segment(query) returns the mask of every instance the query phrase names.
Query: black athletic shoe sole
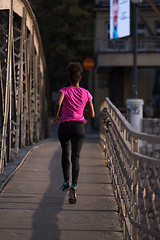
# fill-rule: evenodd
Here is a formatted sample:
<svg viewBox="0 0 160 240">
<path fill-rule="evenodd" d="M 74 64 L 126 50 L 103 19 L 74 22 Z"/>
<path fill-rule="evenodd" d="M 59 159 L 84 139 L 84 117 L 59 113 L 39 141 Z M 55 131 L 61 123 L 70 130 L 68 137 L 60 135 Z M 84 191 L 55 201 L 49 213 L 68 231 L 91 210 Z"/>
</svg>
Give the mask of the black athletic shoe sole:
<svg viewBox="0 0 160 240">
<path fill-rule="evenodd" d="M 68 202 L 71 204 L 75 204 L 77 200 L 77 198 L 75 190 L 71 189 L 70 190 Z"/>
</svg>

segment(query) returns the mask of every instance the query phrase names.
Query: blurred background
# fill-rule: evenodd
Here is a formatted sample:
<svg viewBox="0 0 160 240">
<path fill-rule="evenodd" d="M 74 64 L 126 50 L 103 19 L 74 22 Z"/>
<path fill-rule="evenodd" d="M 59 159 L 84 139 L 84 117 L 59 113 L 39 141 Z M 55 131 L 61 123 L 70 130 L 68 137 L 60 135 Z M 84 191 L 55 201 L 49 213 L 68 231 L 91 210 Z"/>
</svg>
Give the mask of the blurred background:
<svg viewBox="0 0 160 240">
<path fill-rule="evenodd" d="M 68 84 L 66 73 L 66 66 L 69 61 L 78 61 L 82 63 L 87 57 L 92 58 L 95 64 L 92 70 L 84 70 L 82 78 L 81 86 L 89 89 L 94 97 L 94 103 L 96 111 L 96 118 L 94 121 L 94 127 L 98 129 L 99 119 L 99 109 L 101 104 L 105 97 L 109 97 L 112 102 L 119 108 L 121 112 L 125 114 L 126 110 L 126 99 L 134 97 L 136 91 L 136 97 L 144 100 L 144 106 L 143 111 L 145 117 L 148 117 L 148 107 L 150 113 L 149 117 L 160 117 L 160 48 L 160 0 L 147 0 L 139 1 L 136 7 L 137 15 L 137 19 L 135 19 L 134 10 L 134 0 L 130 2 L 130 15 L 128 16 L 130 21 L 130 32 L 128 36 L 122 37 L 115 39 L 111 39 L 110 26 L 110 10 L 111 0 L 97 0 L 93 1 L 81 0 L 31 0 L 30 3 L 36 16 L 40 30 L 47 64 L 50 87 L 50 92 L 52 111 L 52 116 L 54 111 L 54 105 L 57 95 L 57 91 L 63 86 L 67 86 Z M 134 55 L 136 50 L 137 84 L 136 89 L 133 82 L 134 68 Z M 137 42 L 136 49 L 134 47 L 134 37 L 135 39 L 134 26 L 136 20 L 136 32 Z"/>
</svg>

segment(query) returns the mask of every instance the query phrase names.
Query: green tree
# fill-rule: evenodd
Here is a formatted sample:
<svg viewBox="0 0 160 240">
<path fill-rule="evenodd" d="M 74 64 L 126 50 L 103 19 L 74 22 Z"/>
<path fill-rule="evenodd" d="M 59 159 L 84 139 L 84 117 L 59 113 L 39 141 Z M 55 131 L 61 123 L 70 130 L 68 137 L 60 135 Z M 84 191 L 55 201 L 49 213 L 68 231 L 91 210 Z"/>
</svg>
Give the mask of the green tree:
<svg viewBox="0 0 160 240">
<path fill-rule="evenodd" d="M 66 74 L 66 66 L 69 61 L 78 61 L 83 62 L 84 58 L 93 56 L 93 12 L 93 1 L 79 0 L 32 0 L 34 10 L 39 26 L 42 38 L 46 59 L 48 71 L 49 80 L 51 85 L 52 90 L 57 90 L 61 87 L 68 84 Z"/>
</svg>

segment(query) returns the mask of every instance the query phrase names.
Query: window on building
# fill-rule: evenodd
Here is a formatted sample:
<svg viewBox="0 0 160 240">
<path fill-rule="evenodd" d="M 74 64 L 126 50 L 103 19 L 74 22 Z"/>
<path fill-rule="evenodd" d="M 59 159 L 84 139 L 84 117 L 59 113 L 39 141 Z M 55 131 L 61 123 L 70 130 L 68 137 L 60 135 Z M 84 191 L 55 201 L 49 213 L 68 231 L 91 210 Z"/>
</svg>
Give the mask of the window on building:
<svg viewBox="0 0 160 240">
<path fill-rule="evenodd" d="M 146 27 L 144 23 L 140 22 L 138 22 L 137 30 L 138 44 L 138 49 L 140 50 L 144 50 L 145 46 L 145 43 L 143 38 L 145 37 L 146 33 Z"/>
<path fill-rule="evenodd" d="M 105 0 L 95 0 L 95 4 L 101 4 L 102 5 L 107 3 L 107 1 Z"/>
<path fill-rule="evenodd" d="M 110 37 L 110 29 L 109 22 L 107 20 L 105 23 L 105 29 L 106 39 L 108 40 Z"/>
<path fill-rule="evenodd" d="M 156 21 L 155 24 L 155 30 L 156 36 L 160 36 L 160 21 Z"/>
<path fill-rule="evenodd" d="M 106 77 L 99 77 L 98 80 L 98 87 L 101 88 L 107 88 L 108 86 L 108 81 Z"/>
<path fill-rule="evenodd" d="M 105 39 L 106 37 L 105 41 L 106 45 L 105 43 L 105 50 L 108 50 L 113 48 L 112 44 L 113 46 L 113 44 L 111 40 L 110 39 L 110 26 L 108 21 L 106 21 L 105 24 Z"/>
<path fill-rule="evenodd" d="M 155 35 L 158 37 L 160 37 L 160 21 L 156 21 L 155 24 Z M 156 49 L 160 49 L 160 40 L 158 39 L 156 39 L 156 45 L 155 43 Z"/>
<path fill-rule="evenodd" d="M 144 23 L 140 22 L 139 21 L 137 31 L 139 39 L 140 37 L 144 37 L 146 34 L 146 27 Z"/>
</svg>

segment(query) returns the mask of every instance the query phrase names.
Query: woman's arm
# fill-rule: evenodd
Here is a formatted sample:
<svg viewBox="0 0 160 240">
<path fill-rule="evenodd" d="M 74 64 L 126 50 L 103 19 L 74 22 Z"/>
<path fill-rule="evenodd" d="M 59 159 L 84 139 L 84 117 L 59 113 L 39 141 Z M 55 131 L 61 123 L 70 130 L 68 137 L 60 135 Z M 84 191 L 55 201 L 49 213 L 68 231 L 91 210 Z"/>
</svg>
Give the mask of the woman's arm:
<svg viewBox="0 0 160 240">
<path fill-rule="evenodd" d="M 93 118 L 95 117 L 95 113 L 92 101 L 92 99 L 89 103 L 88 101 L 86 105 L 87 109 L 84 109 L 84 114 L 85 114 L 90 117 Z"/>
<path fill-rule="evenodd" d="M 59 114 L 61 107 L 64 97 L 64 94 L 61 92 L 60 91 L 58 97 L 55 107 L 55 112 L 53 120 L 53 123 L 56 124 L 59 122 Z"/>
</svg>

